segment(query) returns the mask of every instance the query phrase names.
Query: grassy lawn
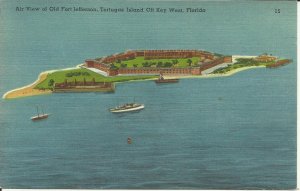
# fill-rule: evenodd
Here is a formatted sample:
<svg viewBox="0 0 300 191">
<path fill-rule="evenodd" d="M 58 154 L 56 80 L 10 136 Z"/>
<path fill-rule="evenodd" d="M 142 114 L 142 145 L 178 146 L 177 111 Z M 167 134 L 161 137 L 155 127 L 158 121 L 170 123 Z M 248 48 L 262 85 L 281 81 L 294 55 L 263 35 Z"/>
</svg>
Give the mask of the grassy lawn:
<svg viewBox="0 0 300 191">
<path fill-rule="evenodd" d="M 170 67 L 175 67 L 182 68 L 187 67 L 189 66 L 188 62 L 188 58 L 192 60 L 192 66 L 195 66 L 199 61 L 199 57 L 186 58 L 174 59 L 151 59 L 145 60 L 144 57 L 137 57 L 131 60 L 121 61 L 120 63 L 114 62 L 116 63 L 112 63 L 118 68 L 119 68 L 125 65 L 126 65 L 126 68 L 141 67 L 167 67 L 169 66 L 164 66 L 165 63 L 172 63 L 172 66 Z M 143 63 L 148 63 L 148 66 L 143 65 Z"/>
<path fill-rule="evenodd" d="M 226 67 L 220 68 L 213 71 L 213 74 L 223 74 L 235 69 L 244 67 L 255 66 L 265 66 L 276 63 L 274 62 L 276 61 L 264 62 L 259 62 L 252 59 L 244 58 L 239 58 L 236 63 L 228 66 Z"/>
<path fill-rule="evenodd" d="M 52 86 L 50 81 L 54 81 L 56 83 L 61 83 L 65 81 L 66 78 L 68 82 L 73 81 L 75 80 L 79 82 L 84 80 L 85 77 L 86 81 L 91 81 L 94 77 L 96 82 L 120 82 L 132 80 L 136 80 L 147 79 L 156 78 L 158 77 L 153 75 L 143 76 L 117 76 L 107 77 L 83 68 L 77 68 L 79 69 L 65 70 L 59 71 L 48 74 L 47 78 L 36 86 L 35 88 L 40 89 L 52 89 Z"/>
</svg>

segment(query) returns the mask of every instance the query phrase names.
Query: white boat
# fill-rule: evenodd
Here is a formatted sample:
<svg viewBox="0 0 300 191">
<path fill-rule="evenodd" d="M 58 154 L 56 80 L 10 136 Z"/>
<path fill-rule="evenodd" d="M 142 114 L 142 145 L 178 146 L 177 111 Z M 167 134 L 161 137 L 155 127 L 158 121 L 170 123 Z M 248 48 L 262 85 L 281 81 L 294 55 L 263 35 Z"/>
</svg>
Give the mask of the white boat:
<svg viewBox="0 0 300 191">
<path fill-rule="evenodd" d="M 44 119 L 48 118 L 49 114 L 45 114 L 42 109 L 42 114 L 39 113 L 38 108 L 37 106 L 37 115 L 32 117 L 31 116 L 31 120 L 35 121 L 38 120 Z"/>
<path fill-rule="evenodd" d="M 114 108 L 109 109 L 110 111 L 110 112 L 114 113 L 118 113 L 127 112 L 136 111 L 144 109 L 144 105 L 143 104 L 133 103 L 128 103 L 120 106 L 118 106 Z"/>
<path fill-rule="evenodd" d="M 31 117 L 31 120 L 36 121 L 34 120 L 39 120 L 43 119 L 48 118 L 49 115 L 47 114 L 39 114 L 39 115 Z"/>
</svg>

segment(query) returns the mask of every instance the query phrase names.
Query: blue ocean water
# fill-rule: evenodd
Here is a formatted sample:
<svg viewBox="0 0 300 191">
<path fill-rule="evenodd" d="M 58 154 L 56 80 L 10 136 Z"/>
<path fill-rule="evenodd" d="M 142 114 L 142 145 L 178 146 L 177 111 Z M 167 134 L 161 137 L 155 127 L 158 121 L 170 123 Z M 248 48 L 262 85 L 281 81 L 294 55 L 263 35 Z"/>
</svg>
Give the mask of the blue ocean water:
<svg viewBox="0 0 300 191">
<path fill-rule="evenodd" d="M 282 57 L 293 59 L 293 63 L 276 69 L 267 69 L 263 68 L 244 71 L 229 77 L 200 79 L 182 79 L 179 83 L 158 86 L 152 81 L 119 83 L 115 93 L 80 93 L 56 94 L 0 101 L 0 186 L 6 188 L 73 188 L 110 189 L 127 188 L 152 189 L 296 189 L 296 2 L 290 1 L 241 2 L 163 1 L 112 1 L 52 1 L 42 2 L 37 0 L 19 1 L 0 1 L 0 95 L 7 91 L 33 82 L 41 71 L 71 67 L 83 62 L 87 58 L 93 58 L 111 54 L 129 49 L 201 49 L 231 55 L 256 55 L 266 52 Z M 124 13 L 56 12 L 15 12 L 16 6 L 57 7 L 65 6 L 102 7 L 147 7 L 176 8 L 197 7 L 206 9 L 206 13 Z M 134 99 L 146 105 L 142 112 L 117 115 L 110 113 L 106 109 Z M 34 115 L 36 105 L 42 106 L 51 116 L 46 120 L 34 123 L 29 118 Z M 133 144 L 127 145 L 127 137 L 132 137 Z M 273 9 L 281 9 L 281 14 L 275 14 Z"/>
</svg>

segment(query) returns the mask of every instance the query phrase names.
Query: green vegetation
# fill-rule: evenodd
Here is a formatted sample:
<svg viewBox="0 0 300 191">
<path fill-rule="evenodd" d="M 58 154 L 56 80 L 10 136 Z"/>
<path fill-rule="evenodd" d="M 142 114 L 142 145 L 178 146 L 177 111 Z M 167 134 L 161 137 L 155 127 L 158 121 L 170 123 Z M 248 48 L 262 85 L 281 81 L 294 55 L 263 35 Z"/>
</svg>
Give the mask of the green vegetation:
<svg viewBox="0 0 300 191">
<path fill-rule="evenodd" d="M 58 71 L 48 74 L 46 79 L 40 83 L 34 88 L 39 89 L 52 89 L 55 82 L 56 83 L 61 83 L 65 81 L 66 78 L 68 82 L 73 81 L 76 79 L 77 82 L 83 82 L 84 80 L 88 81 L 92 81 L 94 78 L 96 82 L 121 82 L 133 80 L 149 79 L 153 78 L 157 78 L 157 76 L 151 75 L 143 76 L 145 75 L 137 76 L 118 76 L 106 77 L 97 73 L 96 73 L 84 68 L 77 68 L 79 69 L 65 70 Z"/>
<path fill-rule="evenodd" d="M 174 59 L 144 59 L 144 57 L 135 57 L 137 58 L 126 60 L 118 60 L 110 66 L 112 67 L 110 68 L 126 68 L 149 67 L 172 67 L 183 68 L 193 66 L 198 66 L 199 58 L 199 57 L 186 58 Z"/>
<path fill-rule="evenodd" d="M 65 74 L 66 77 L 73 77 L 73 76 L 77 77 L 82 75 L 83 76 L 89 76 L 90 74 L 89 73 L 85 71 L 86 72 L 80 71 L 74 71 L 76 72 L 72 71 Z"/>
<path fill-rule="evenodd" d="M 52 79 L 51 78 L 48 82 L 48 86 L 51 87 L 54 85 L 54 80 Z"/>
<path fill-rule="evenodd" d="M 275 62 L 275 61 L 264 62 L 260 62 L 255 60 L 251 58 L 241 58 L 237 59 L 237 62 L 231 65 L 226 66 L 228 67 L 219 68 L 214 71 L 213 70 L 213 74 L 223 74 L 228 72 L 234 69 L 245 67 L 254 66 L 265 66 L 276 63 Z"/>
</svg>

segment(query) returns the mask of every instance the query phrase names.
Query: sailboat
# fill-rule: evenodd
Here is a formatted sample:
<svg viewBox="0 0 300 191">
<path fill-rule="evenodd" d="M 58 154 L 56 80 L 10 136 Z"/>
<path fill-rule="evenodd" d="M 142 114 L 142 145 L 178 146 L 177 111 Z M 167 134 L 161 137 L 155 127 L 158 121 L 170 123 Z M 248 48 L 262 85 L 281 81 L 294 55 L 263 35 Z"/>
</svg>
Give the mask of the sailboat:
<svg viewBox="0 0 300 191">
<path fill-rule="evenodd" d="M 48 118 L 49 114 L 45 114 L 42 108 L 42 113 L 40 114 L 37 106 L 37 115 L 32 117 L 31 118 L 32 121 L 35 121 L 44 119 Z"/>
</svg>

